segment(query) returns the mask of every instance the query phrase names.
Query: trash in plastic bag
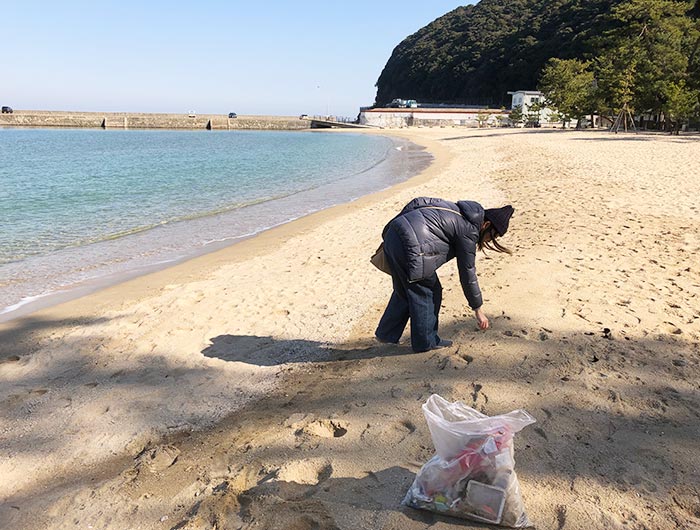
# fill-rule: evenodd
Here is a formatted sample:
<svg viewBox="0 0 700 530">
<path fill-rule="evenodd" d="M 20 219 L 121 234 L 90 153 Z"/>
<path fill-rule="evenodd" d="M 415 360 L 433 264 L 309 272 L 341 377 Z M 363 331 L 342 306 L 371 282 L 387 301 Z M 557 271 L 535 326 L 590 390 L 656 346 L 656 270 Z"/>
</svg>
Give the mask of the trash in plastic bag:
<svg viewBox="0 0 700 530">
<path fill-rule="evenodd" d="M 422 407 L 437 454 L 421 468 L 403 501 L 405 505 L 467 519 L 510 527 L 523 527 L 530 526 L 523 504 L 518 480 L 514 468 L 513 435 L 536 421 L 531 415 L 521 409 L 502 415 L 489 417 L 460 402 L 449 402 L 434 393 Z"/>
</svg>

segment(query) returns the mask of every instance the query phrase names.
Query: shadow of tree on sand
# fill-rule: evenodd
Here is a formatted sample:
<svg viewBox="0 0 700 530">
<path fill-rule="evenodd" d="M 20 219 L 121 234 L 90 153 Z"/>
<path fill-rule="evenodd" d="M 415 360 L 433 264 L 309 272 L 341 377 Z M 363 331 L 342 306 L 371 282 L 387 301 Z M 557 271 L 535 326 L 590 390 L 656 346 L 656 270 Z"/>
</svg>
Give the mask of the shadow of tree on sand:
<svg viewBox="0 0 700 530">
<path fill-rule="evenodd" d="M 266 518 L 272 528 L 321 528 L 430 527 L 459 528 L 467 523 L 399 507 L 417 468 L 433 454 L 432 441 L 419 407 L 432 392 L 462 402 L 491 415 L 522 407 L 539 420 L 516 438 L 516 470 L 520 476 L 528 514 L 544 528 L 557 528 L 564 521 L 576 528 L 594 512 L 601 527 L 612 528 L 626 516 L 621 506 L 641 503 L 678 528 L 700 521 L 698 474 L 695 447 L 700 436 L 700 400 L 697 395 L 698 345 L 671 337 L 629 339 L 616 332 L 579 328 L 554 333 L 506 318 L 494 318 L 489 333 L 481 333 L 459 323 L 448 323 L 440 329 L 456 342 L 453 347 L 414 355 L 408 345 L 377 345 L 371 338 L 339 344 L 238 335 L 217 335 L 201 355 L 261 367 L 279 366 L 284 372 L 278 388 L 247 404 L 216 425 L 179 435 L 163 435 L 151 444 L 172 445 L 181 453 L 168 467 L 151 474 L 142 469 L 136 454 L 121 456 L 97 469 L 58 474 L 5 500 L 0 519 L 8 528 L 42 527 L 42 513 L 58 509 L 69 512 L 82 522 L 107 527 L 116 519 L 152 528 L 153 514 L 171 514 L 169 528 L 196 518 Z M 152 396 L 149 401 L 134 401 L 139 413 L 128 420 L 155 423 L 162 407 L 171 407 L 172 392 L 157 393 L 163 383 L 182 388 L 181 377 L 195 386 L 227 395 L 224 388 L 211 388 L 211 377 L 223 364 L 195 368 L 170 363 L 166 349 L 155 349 L 148 360 L 115 375 L 111 367 L 96 366 L 89 379 L 82 375 L 86 343 L 63 344 L 69 353 L 60 361 L 78 376 L 60 381 L 61 392 L 95 381 L 95 400 L 102 388 Z M 366 462 L 365 477 L 347 478 L 343 460 Z M 27 372 L 15 385 L 27 387 L 40 384 L 44 375 Z M 13 451 L 31 452 L 32 439 L 5 440 Z M 5 343 L 2 354 L 32 356 L 29 334 L 22 352 Z M 70 442 L 63 433 L 55 434 L 48 449 Z M 85 511 L 65 491 L 83 491 Z M 51 410 L 34 407 L 32 422 Z M 273 516 L 291 525 L 275 527 Z M 306 480 L 295 479 L 294 465 Z M 116 498 L 123 503 L 105 511 Z M 47 374 L 60 367 L 46 365 Z"/>
</svg>

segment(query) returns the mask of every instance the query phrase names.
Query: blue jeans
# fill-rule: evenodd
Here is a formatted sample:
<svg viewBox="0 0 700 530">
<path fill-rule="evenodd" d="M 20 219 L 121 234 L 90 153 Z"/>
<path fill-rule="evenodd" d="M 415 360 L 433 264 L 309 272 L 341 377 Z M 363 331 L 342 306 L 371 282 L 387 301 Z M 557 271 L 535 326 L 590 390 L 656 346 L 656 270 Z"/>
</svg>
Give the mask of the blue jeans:
<svg viewBox="0 0 700 530">
<path fill-rule="evenodd" d="M 442 299 L 442 287 L 436 273 L 418 282 L 409 282 L 406 274 L 405 259 L 403 247 L 397 235 L 390 228 L 384 236 L 384 252 L 392 270 L 393 292 L 375 333 L 378 339 L 385 342 L 398 342 L 409 320 L 411 324 L 410 328 L 412 349 L 416 352 L 428 351 L 437 345 L 440 341 L 438 334 L 438 317 Z"/>
</svg>

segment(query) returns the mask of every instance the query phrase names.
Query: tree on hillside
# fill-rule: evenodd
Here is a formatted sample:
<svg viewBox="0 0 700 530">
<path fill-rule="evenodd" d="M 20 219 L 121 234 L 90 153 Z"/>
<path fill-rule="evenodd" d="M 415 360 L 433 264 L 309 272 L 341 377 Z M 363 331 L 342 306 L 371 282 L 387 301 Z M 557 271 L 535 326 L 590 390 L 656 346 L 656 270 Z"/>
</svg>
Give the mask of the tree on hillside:
<svg viewBox="0 0 700 530">
<path fill-rule="evenodd" d="M 562 114 L 578 118 L 593 112 L 614 115 L 625 109 L 655 116 L 659 128 L 672 108 L 686 108 L 695 91 L 700 90 L 700 0 L 481 0 L 477 4 L 459 7 L 430 23 L 397 45 L 377 81 L 376 105 L 397 98 L 419 99 L 426 102 L 465 103 L 484 105 L 503 104 L 508 91 L 539 87 Z"/>
<path fill-rule="evenodd" d="M 588 44 L 590 37 L 606 29 L 606 21 L 599 18 L 620 0 L 482 0 L 475 4 L 459 7 L 437 19 L 406 38 L 396 46 L 377 81 L 376 104 L 386 103 L 395 98 L 409 98 L 423 101 L 462 103 L 496 106 L 508 103 L 507 91 L 535 88 L 541 67 L 551 57 L 572 58 L 595 52 Z"/>
</svg>

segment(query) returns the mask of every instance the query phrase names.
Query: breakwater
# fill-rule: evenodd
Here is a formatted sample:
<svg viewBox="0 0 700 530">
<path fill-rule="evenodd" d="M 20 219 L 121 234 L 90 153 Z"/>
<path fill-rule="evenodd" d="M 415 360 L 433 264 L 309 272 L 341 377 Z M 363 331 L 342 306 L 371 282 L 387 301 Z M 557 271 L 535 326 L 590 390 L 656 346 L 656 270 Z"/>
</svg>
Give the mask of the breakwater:
<svg viewBox="0 0 700 530">
<path fill-rule="evenodd" d="M 0 114 L 0 127 L 42 127 L 125 129 L 198 129 L 221 130 L 249 129 L 258 130 L 299 130 L 310 129 L 311 120 L 287 116 L 258 116 L 248 115 L 230 118 L 226 115 L 210 114 L 125 113 L 111 112 L 28 111 L 24 110 L 16 110 L 11 114 Z"/>
</svg>

